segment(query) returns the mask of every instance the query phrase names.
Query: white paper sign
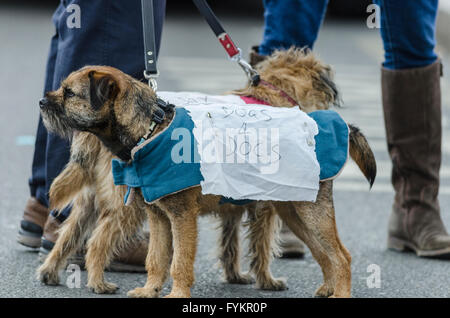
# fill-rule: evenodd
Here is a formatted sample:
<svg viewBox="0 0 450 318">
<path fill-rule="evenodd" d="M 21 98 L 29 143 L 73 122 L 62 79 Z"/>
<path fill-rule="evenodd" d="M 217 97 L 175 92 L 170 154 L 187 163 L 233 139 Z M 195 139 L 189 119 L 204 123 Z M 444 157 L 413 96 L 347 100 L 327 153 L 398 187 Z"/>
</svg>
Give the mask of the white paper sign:
<svg viewBox="0 0 450 318">
<path fill-rule="evenodd" d="M 204 179 L 201 185 L 203 194 L 214 194 L 236 199 L 291 201 L 315 201 L 319 187 L 320 168 L 316 157 L 314 136 L 318 133 L 318 127 L 314 120 L 298 108 L 286 108 L 247 104 L 237 96 L 217 96 L 188 92 L 158 92 L 159 96 L 166 101 L 188 110 L 195 124 L 194 133 L 200 156 L 200 170 Z"/>
</svg>

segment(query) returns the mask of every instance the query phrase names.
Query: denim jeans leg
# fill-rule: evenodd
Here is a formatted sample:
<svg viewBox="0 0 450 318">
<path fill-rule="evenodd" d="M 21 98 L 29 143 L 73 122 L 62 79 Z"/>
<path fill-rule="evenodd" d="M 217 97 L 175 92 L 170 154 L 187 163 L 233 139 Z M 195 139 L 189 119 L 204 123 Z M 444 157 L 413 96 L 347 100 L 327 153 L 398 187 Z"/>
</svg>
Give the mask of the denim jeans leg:
<svg viewBox="0 0 450 318">
<path fill-rule="evenodd" d="M 323 20 L 326 12 L 328 0 L 264 0 L 265 13 L 264 14 L 265 22 L 263 39 L 258 52 L 263 55 L 269 55 L 276 49 L 287 49 L 293 46 L 302 48 L 305 47 L 312 49 L 316 40 Z"/>
<path fill-rule="evenodd" d="M 40 115 L 38 125 L 36 136 L 32 166 L 32 172 L 29 180 L 30 194 L 31 196 L 36 198 L 43 205 L 48 206 L 47 190 L 46 185 L 46 157 L 47 137 L 48 133 L 43 123 Z M 50 48 L 47 61 L 46 69 L 44 93 L 52 90 L 58 43 L 58 34 L 56 33 L 51 40 Z M 62 9 L 59 6 L 55 15 Z"/>
<path fill-rule="evenodd" d="M 32 169 L 31 176 L 29 179 L 30 196 L 36 198 L 39 202 L 45 206 L 48 206 L 47 198 L 46 181 L 46 176 L 45 159 L 46 155 L 47 135 L 47 130 L 43 124 L 42 119 L 39 115 L 38 127 L 37 130 L 36 135 L 32 165 Z"/>
<path fill-rule="evenodd" d="M 434 50 L 436 43 L 435 34 L 436 20 L 438 9 L 438 0 L 416 0 L 412 1 L 396 0 L 373 0 L 373 2 L 379 6 L 381 11 L 381 35 L 383 40 L 385 52 L 385 61 L 383 66 L 388 69 L 404 69 L 421 67 L 429 65 L 436 61 L 437 56 Z"/>
</svg>

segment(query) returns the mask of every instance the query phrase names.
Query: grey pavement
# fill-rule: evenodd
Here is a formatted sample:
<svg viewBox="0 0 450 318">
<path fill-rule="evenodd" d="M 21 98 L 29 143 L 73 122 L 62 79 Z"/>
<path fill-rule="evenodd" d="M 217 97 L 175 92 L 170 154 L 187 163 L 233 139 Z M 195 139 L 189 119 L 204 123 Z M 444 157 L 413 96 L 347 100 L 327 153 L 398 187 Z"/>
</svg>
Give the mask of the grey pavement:
<svg viewBox="0 0 450 318">
<path fill-rule="evenodd" d="M 352 254 L 353 297 L 450 297 L 450 261 L 428 260 L 420 259 L 411 254 L 401 254 L 386 250 L 386 230 L 393 194 L 389 179 L 390 163 L 386 149 L 381 104 L 379 67 L 383 52 L 378 31 L 366 29 L 365 19 L 351 21 L 327 20 L 322 29 L 315 50 L 322 59 L 335 67 L 337 82 L 346 105 L 338 110 L 347 121 L 358 125 L 367 136 L 378 161 L 379 174 L 372 191 L 354 164 L 350 163 L 335 184 L 335 199 L 338 228 L 342 241 Z M 37 102 L 41 95 L 47 50 L 52 31 L 51 19 L 52 7 L 20 8 L 0 5 L 0 205 L 0 297 L 126 297 L 126 292 L 145 283 L 146 274 L 106 273 L 106 278 L 121 287 L 116 295 L 101 296 L 93 294 L 85 287 L 86 273 L 82 273 L 82 288 L 68 288 L 65 283 L 69 273 L 61 273 L 62 285 L 57 287 L 42 286 L 35 278 L 35 270 L 38 265 L 37 253 L 19 245 L 15 240 L 24 205 L 29 194 L 27 184 L 33 151 L 33 142 L 38 116 Z M 240 68 L 228 60 L 205 23 L 198 15 L 181 16 L 174 13 L 168 15 L 164 31 L 160 63 L 161 78 L 159 82 L 160 90 L 183 90 L 220 93 L 239 87 L 244 83 L 245 77 Z M 304 260 L 273 260 L 272 271 L 276 277 L 286 277 L 289 287 L 288 291 L 274 292 L 256 290 L 253 286 L 230 285 L 223 282 L 216 255 L 217 224 L 211 216 L 200 219 L 199 245 L 195 269 L 196 282 L 192 290 L 192 297 L 311 297 L 322 280 L 321 270 L 308 251 Z M 220 17 L 233 38 L 247 54 L 250 46 L 260 42 L 263 22 L 262 17 L 254 16 L 238 17 L 228 14 Z M 450 101 L 450 89 L 448 75 L 442 82 L 444 94 L 444 151 L 440 200 L 445 223 L 450 227 L 450 131 L 448 124 Z M 381 288 L 369 288 L 367 280 L 371 263 L 379 266 L 381 275 Z M 170 281 L 162 293 L 169 293 Z M 244 268 L 248 267 L 248 261 L 244 259 Z M 444 56 L 447 66 L 450 61 Z"/>
</svg>

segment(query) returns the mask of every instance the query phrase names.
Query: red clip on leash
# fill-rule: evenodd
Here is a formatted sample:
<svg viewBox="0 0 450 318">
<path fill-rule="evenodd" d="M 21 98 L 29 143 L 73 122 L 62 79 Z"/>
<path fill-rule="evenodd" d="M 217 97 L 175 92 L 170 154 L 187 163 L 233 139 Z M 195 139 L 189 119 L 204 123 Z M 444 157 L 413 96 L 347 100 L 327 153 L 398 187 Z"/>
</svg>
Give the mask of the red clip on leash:
<svg viewBox="0 0 450 318">
<path fill-rule="evenodd" d="M 237 55 L 240 54 L 240 51 L 236 46 L 229 35 L 227 33 L 223 33 L 218 36 L 219 41 L 222 45 L 228 54 L 230 58 L 232 58 Z"/>
<path fill-rule="evenodd" d="M 203 17 L 204 17 L 228 55 L 230 59 L 237 62 L 245 72 L 253 85 L 257 85 L 260 80 L 259 75 L 243 58 L 242 60 L 241 51 L 234 43 L 229 35 L 224 29 L 215 15 L 205 0 L 192 0 Z"/>
<path fill-rule="evenodd" d="M 236 61 L 246 73 L 253 86 L 262 85 L 276 91 L 293 106 L 300 105 L 294 99 L 281 89 L 261 79 L 259 75 L 241 56 L 241 51 L 234 43 L 229 35 L 224 29 L 216 16 L 205 0 L 192 0 L 213 31 L 229 56 L 230 59 Z"/>
<path fill-rule="evenodd" d="M 203 17 L 204 17 L 228 55 L 230 59 L 237 62 L 246 73 L 253 86 L 262 85 L 278 91 L 280 95 L 286 99 L 294 106 L 299 105 L 294 99 L 281 89 L 261 79 L 257 71 L 242 58 L 241 51 L 234 43 L 229 35 L 224 29 L 217 18 L 214 13 L 205 0 L 193 0 L 194 3 Z M 144 76 L 149 82 L 149 84 L 156 92 L 157 88 L 157 84 L 156 80 L 159 74 L 156 63 L 156 57 L 153 9 L 153 0 L 141 0 L 142 6 L 142 10 L 145 56 L 145 67 Z"/>
<path fill-rule="evenodd" d="M 200 13 L 205 19 L 220 42 L 226 51 L 230 58 L 233 58 L 240 54 L 240 50 L 236 46 L 229 35 L 227 33 L 222 26 L 212 10 L 207 3 L 206 0 L 192 0 Z"/>
</svg>

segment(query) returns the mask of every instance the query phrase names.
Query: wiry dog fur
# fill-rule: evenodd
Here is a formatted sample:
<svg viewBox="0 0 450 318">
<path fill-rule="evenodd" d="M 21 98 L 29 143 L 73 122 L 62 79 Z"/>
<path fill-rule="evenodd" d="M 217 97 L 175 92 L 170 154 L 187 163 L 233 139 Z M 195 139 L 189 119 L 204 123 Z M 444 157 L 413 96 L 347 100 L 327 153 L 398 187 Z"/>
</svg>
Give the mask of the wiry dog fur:
<svg viewBox="0 0 450 318">
<path fill-rule="evenodd" d="M 123 160 L 130 160 L 130 151 L 147 131 L 155 103 L 155 94 L 146 86 L 114 68 L 97 66 L 84 68 L 71 74 L 57 91 L 48 93 L 42 113 L 46 126 L 63 135 L 74 129 L 94 133 L 109 150 Z M 238 250 L 237 229 L 243 210 L 230 205 L 219 205 L 220 196 L 202 195 L 198 186 L 161 199 L 151 207 L 145 206 L 149 219 L 151 238 L 146 265 L 148 275 L 147 284 L 128 293 L 133 297 L 157 297 L 167 277 L 171 259 L 170 273 L 173 278 L 173 286 L 169 297 L 188 297 L 194 280 L 193 266 L 197 241 L 197 216 L 215 211 L 222 216 L 222 259 L 235 258 L 224 267 L 229 276 L 239 272 L 237 260 Z M 351 294 L 350 254 L 341 243 L 337 233 L 332 196 L 332 180 L 321 183 L 317 202 L 257 202 L 247 206 L 249 213 L 251 268 L 260 288 L 281 289 L 285 288 L 284 282 L 272 278 L 269 267 L 273 245 L 275 218 L 277 214 L 308 246 L 321 267 L 324 275 L 324 283 L 315 294 L 322 296 L 347 297 Z M 333 83 L 331 69 L 317 60 L 309 53 L 292 49 L 286 52 L 278 52 L 272 57 L 260 64 L 258 68 L 262 78 L 281 88 L 300 103 L 305 111 L 325 109 L 339 101 L 337 91 Z M 350 153 L 371 184 L 375 178 L 376 167 L 374 158 L 365 138 L 356 128 L 351 127 Z M 249 86 L 234 93 L 266 100 L 274 105 L 291 106 L 278 92 L 266 88 Z M 121 210 L 123 195 L 107 189 L 106 196 L 113 195 L 121 204 L 115 205 L 114 211 Z M 158 127 L 163 128 L 169 124 L 170 118 Z M 110 165 L 105 164 L 105 173 L 109 173 Z M 129 219 L 131 214 L 123 213 Z"/>
<path fill-rule="evenodd" d="M 319 110 L 327 109 L 332 105 L 339 106 L 341 101 L 337 88 L 333 80 L 334 75 L 330 66 L 323 63 L 310 52 L 306 50 L 292 48 L 286 51 L 275 51 L 270 57 L 259 63 L 255 67 L 262 79 L 281 89 L 299 103 L 303 111 L 308 112 Z M 292 107 L 288 100 L 275 91 L 260 85 L 256 86 L 248 85 L 245 88 L 233 91 L 233 94 L 244 96 L 254 96 L 266 101 L 269 101 L 271 105 Z"/>
<path fill-rule="evenodd" d="M 123 186 L 114 187 L 111 171 L 111 160 L 113 156 L 109 150 L 101 144 L 97 137 L 87 132 L 83 132 L 75 135 L 72 142 L 70 162 L 52 184 L 50 192 L 52 208 L 60 210 L 73 201 L 72 212 L 59 231 L 59 237 L 54 247 L 38 270 L 40 279 L 46 284 L 55 285 L 59 282 L 58 271 L 66 265 L 66 260 L 81 247 L 85 239 L 89 238 L 87 243 L 86 266 L 88 273 L 88 285 L 95 293 L 113 293 L 117 289 L 116 285 L 106 282 L 103 273 L 104 269 L 109 263 L 113 255 L 117 254 L 119 249 L 126 248 L 130 240 L 135 239 L 139 229 L 146 218 L 144 202 L 138 198 L 131 206 L 123 206 L 123 200 L 126 190 Z"/>
</svg>

